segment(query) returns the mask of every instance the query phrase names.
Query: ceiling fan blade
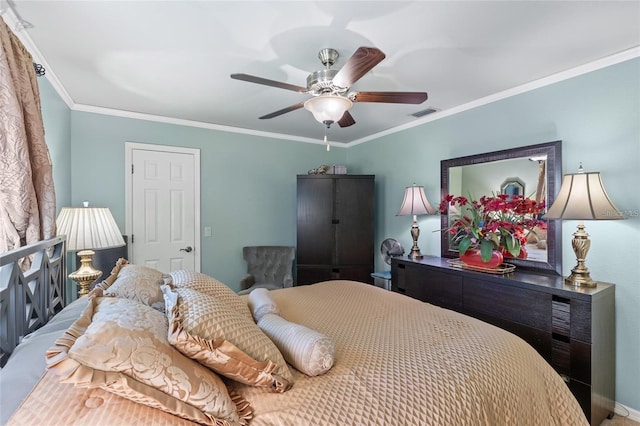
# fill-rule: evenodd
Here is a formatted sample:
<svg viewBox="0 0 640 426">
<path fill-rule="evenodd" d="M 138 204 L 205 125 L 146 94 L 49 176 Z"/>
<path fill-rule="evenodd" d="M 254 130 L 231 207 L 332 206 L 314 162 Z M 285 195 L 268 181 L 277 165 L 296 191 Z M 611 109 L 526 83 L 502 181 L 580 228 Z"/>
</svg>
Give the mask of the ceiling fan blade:
<svg viewBox="0 0 640 426">
<path fill-rule="evenodd" d="M 268 119 L 276 117 L 295 110 L 302 108 L 304 105 L 304 103 L 299 103 L 294 105 L 293 105 L 266 115 L 259 117 L 259 119 Z"/>
<path fill-rule="evenodd" d="M 355 92 L 350 96 L 354 102 L 368 102 L 391 103 L 418 104 L 422 103 L 428 98 L 428 94 L 425 92 Z"/>
<path fill-rule="evenodd" d="M 340 127 L 347 127 L 352 125 L 356 123 L 349 111 L 345 111 L 345 112 L 341 119 L 337 122 Z"/>
<path fill-rule="evenodd" d="M 229 76 L 234 79 L 275 87 L 298 92 L 305 93 L 309 90 L 305 87 L 299 86 L 273 80 L 263 78 L 246 74 L 236 73 Z"/>
<path fill-rule="evenodd" d="M 338 72 L 332 80 L 333 84 L 339 87 L 346 88 L 350 87 L 352 85 L 369 71 L 385 58 L 385 54 L 377 48 L 365 47 L 359 47 L 356 51 L 343 67 Z"/>
</svg>

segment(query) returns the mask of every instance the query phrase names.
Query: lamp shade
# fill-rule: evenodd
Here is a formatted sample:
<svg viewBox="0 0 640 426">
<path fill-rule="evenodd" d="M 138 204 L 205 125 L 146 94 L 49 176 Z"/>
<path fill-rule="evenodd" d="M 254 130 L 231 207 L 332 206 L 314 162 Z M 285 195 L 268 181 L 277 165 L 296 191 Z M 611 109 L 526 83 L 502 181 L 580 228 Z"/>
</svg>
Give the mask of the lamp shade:
<svg viewBox="0 0 640 426">
<path fill-rule="evenodd" d="M 626 218 L 613 204 L 609 198 L 604 188 L 599 172 L 567 174 L 563 176 L 562 184 L 557 198 L 544 216 L 544 219 L 597 220 L 626 219 Z"/>
<path fill-rule="evenodd" d="M 347 110 L 349 110 L 352 106 L 352 101 L 345 97 L 328 94 L 325 94 L 308 99 L 304 104 L 304 108 L 310 111 L 313 115 L 315 119 L 321 123 L 326 124 L 329 122 L 329 124 L 339 121 Z"/>
<path fill-rule="evenodd" d="M 425 194 L 423 186 L 414 186 L 406 187 L 402 206 L 397 214 L 398 216 L 432 214 L 436 212 L 436 211 L 430 204 Z"/>
<path fill-rule="evenodd" d="M 56 220 L 57 231 L 58 235 L 67 235 L 67 250 L 72 251 L 102 249 L 123 246 L 125 245 L 122 235 L 111 213 L 108 208 L 96 207 L 65 207 L 61 211 Z"/>
</svg>

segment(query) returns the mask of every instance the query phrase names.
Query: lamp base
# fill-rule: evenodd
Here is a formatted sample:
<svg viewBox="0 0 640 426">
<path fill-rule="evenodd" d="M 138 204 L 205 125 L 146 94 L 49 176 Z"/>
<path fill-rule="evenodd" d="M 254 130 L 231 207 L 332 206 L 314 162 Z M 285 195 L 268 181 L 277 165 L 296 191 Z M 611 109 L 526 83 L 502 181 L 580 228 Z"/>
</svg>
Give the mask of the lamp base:
<svg viewBox="0 0 640 426">
<path fill-rule="evenodd" d="M 417 223 L 416 217 L 414 214 L 414 219 L 411 230 L 411 234 L 413 241 L 413 245 L 408 256 L 411 259 L 422 259 L 423 257 L 417 243 L 419 236 L 420 232 L 419 227 Z"/>
<path fill-rule="evenodd" d="M 577 259 L 577 265 L 572 269 L 572 273 L 567 277 L 565 279 L 565 284 L 577 287 L 597 287 L 597 282 L 591 279 L 589 271 L 585 264 L 585 259 L 590 247 L 590 241 L 586 232 L 582 220 L 577 227 L 577 231 L 573 234 L 572 247 Z"/>
<path fill-rule="evenodd" d="M 419 248 L 415 247 L 417 248 L 412 248 L 409 254 L 408 253 L 408 258 L 413 259 L 421 259 L 424 257 L 421 253 Z"/>
<path fill-rule="evenodd" d="M 577 287 L 588 287 L 592 288 L 597 286 L 597 282 L 590 278 L 589 272 L 585 273 L 587 274 L 573 273 L 564 279 L 565 284 L 570 285 Z"/>
<path fill-rule="evenodd" d="M 76 282 L 78 286 L 78 298 L 88 294 L 92 283 L 102 275 L 102 271 L 95 269 L 92 264 L 92 258 L 95 252 L 91 250 L 84 250 L 77 253 L 81 258 L 81 266 L 74 272 L 69 275 L 69 278 Z"/>
</svg>

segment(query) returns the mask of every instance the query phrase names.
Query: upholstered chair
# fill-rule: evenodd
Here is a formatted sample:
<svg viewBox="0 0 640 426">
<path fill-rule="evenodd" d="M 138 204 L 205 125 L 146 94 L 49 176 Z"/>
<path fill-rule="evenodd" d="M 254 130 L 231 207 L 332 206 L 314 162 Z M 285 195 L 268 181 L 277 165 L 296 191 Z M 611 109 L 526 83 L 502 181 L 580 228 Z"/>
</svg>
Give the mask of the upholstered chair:
<svg viewBox="0 0 640 426">
<path fill-rule="evenodd" d="M 239 294 L 246 294 L 257 288 L 277 289 L 278 288 L 291 287 L 293 284 L 293 264 L 295 256 L 295 247 L 283 246 L 248 246 L 243 248 L 243 255 L 244 259 L 247 263 L 247 274 L 240 282 L 240 290 Z"/>
</svg>

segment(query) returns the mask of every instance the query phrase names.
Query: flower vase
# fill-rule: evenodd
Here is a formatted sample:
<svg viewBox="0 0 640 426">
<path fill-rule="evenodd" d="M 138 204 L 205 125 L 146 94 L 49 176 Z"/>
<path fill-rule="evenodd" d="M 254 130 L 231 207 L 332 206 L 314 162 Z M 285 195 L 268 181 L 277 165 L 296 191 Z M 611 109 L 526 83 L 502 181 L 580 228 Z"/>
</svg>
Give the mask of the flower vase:
<svg viewBox="0 0 640 426">
<path fill-rule="evenodd" d="M 484 262 L 482 259 L 480 249 L 468 249 L 464 254 L 460 254 L 459 259 L 467 265 L 472 267 L 487 268 L 496 268 L 502 264 L 504 260 L 503 254 L 499 251 L 493 249 L 492 255 L 488 262 Z"/>
<path fill-rule="evenodd" d="M 520 247 L 520 251 L 518 255 L 519 256 L 514 256 L 506 249 L 500 246 L 500 250 L 503 255 L 504 258 L 510 258 L 525 259 L 528 257 L 528 253 L 526 249 L 522 244 Z"/>
</svg>

